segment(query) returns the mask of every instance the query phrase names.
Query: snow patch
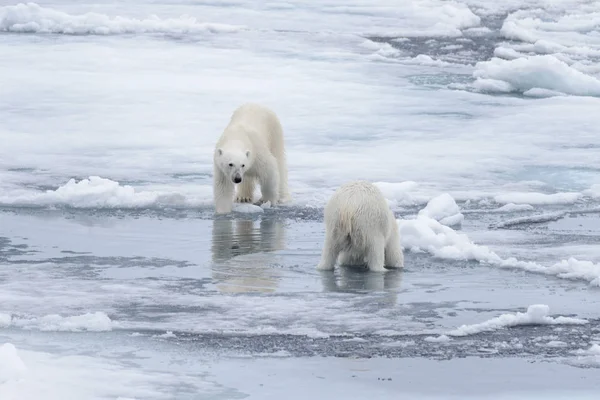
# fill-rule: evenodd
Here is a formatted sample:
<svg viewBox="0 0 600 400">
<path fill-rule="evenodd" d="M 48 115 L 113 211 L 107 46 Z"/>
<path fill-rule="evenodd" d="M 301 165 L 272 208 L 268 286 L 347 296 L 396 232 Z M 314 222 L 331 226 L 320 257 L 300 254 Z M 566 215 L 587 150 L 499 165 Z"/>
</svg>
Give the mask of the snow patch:
<svg viewBox="0 0 600 400">
<path fill-rule="evenodd" d="M 516 326 L 529 325 L 580 325 L 587 324 L 588 320 L 560 316 L 555 318 L 549 316 L 550 306 L 540 304 L 529 306 L 526 313 L 517 312 L 516 314 L 503 314 L 498 317 L 489 320 L 482 323 L 470 325 L 463 325 L 458 328 L 447 333 L 450 336 L 465 336 L 472 335 L 484 332 L 489 332 Z"/>
<path fill-rule="evenodd" d="M 477 63 L 473 75 L 476 79 L 474 86 L 477 90 L 493 92 L 518 92 L 523 93 L 533 89 L 542 89 L 574 95 L 585 96 L 600 96 L 600 80 L 575 69 L 553 55 L 537 55 L 535 56 L 506 60 L 498 58 L 492 58 L 491 60 Z"/>
<path fill-rule="evenodd" d="M 526 224 L 541 223 L 545 222 L 556 221 L 566 216 L 568 212 L 558 212 L 554 213 L 548 213 L 536 215 L 527 216 L 516 218 L 511 219 L 506 221 L 500 222 L 492 226 L 492 227 L 497 229 L 502 228 L 507 228 L 520 225 Z"/>
<path fill-rule="evenodd" d="M 600 184 L 595 184 L 591 186 L 591 188 L 584 191 L 583 194 L 590 197 L 595 198 L 600 198 Z"/>
<path fill-rule="evenodd" d="M 578 350 L 577 349 L 576 354 L 583 355 L 595 355 L 600 356 L 600 345 L 596 344 L 593 344 L 589 349 L 585 350 Z"/>
<path fill-rule="evenodd" d="M 496 209 L 492 210 L 491 211 L 491 212 L 498 213 L 513 213 L 517 212 L 530 211 L 534 210 L 533 206 L 529 204 L 522 204 L 508 203 Z"/>
<path fill-rule="evenodd" d="M 0 384 L 3 384 L 7 382 L 21 379 L 27 371 L 27 368 L 19 356 L 16 347 L 10 343 L 4 343 L 0 348 Z"/>
<path fill-rule="evenodd" d="M 555 348 L 559 348 L 568 347 L 568 345 L 566 342 L 555 340 L 552 340 L 543 345 L 546 347 Z"/>
<path fill-rule="evenodd" d="M 534 98 L 545 98 L 561 96 L 565 96 L 565 93 L 560 92 L 546 89 L 538 88 L 534 88 L 528 90 L 524 92 L 523 93 L 524 96 Z"/>
<path fill-rule="evenodd" d="M 361 44 L 361 47 L 373 51 L 373 52 L 370 56 L 375 59 L 382 58 L 382 59 L 393 58 L 397 57 L 401 55 L 401 51 L 395 48 L 388 43 L 375 42 L 370 40 L 367 40 Z"/>
<path fill-rule="evenodd" d="M 426 207 L 419 211 L 418 215 L 434 219 L 444 225 L 450 226 L 461 225 L 464 219 L 464 215 L 460 211 L 460 209 L 453 197 L 446 193 L 445 193 L 431 199 L 427 204 Z"/>
<path fill-rule="evenodd" d="M 594 286 L 600 286 L 600 264 L 595 264 L 590 261 L 581 261 L 572 257 L 567 260 L 563 260 L 553 265 L 547 269 L 547 273 L 565 279 L 582 279 L 587 281 Z"/>
<path fill-rule="evenodd" d="M 156 16 L 151 16 L 145 19 L 137 19 L 117 16 L 113 18 L 106 15 L 92 12 L 79 15 L 74 15 L 41 6 L 35 3 L 20 4 L 0 7 L 0 31 L 23 33 L 46 33 L 80 35 L 86 34 L 101 35 L 154 33 L 172 34 L 195 33 L 227 33 L 240 31 L 244 27 L 223 24 L 205 23 L 199 22 L 196 18 L 184 15 L 178 18 L 161 19 Z"/>
<path fill-rule="evenodd" d="M 417 2 L 392 2 L 393 6 L 387 7 L 378 7 L 388 16 L 393 14 L 398 29 L 383 31 L 373 30 L 366 33 L 362 32 L 364 36 L 413 37 L 427 36 L 432 37 L 459 37 L 463 36 L 462 30 L 479 27 L 482 19 L 472 12 L 468 6 L 455 1 L 446 1 L 426 0 Z M 347 8 L 342 6 L 334 8 L 339 11 Z"/>
<path fill-rule="evenodd" d="M 249 213 L 247 214 L 263 213 L 264 209 L 260 206 L 248 203 L 234 203 L 233 206 L 232 211 L 240 213 Z"/>
<path fill-rule="evenodd" d="M 495 57 L 507 60 L 511 60 L 521 58 L 523 55 L 515 50 L 510 48 L 501 47 L 497 47 L 494 51 L 494 55 Z"/>
<path fill-rule="evenodd" d="M 503 204 L 511 204 L 509 203 L 518 204 L 543 205 L 573 204 L 582 197 L 582 193 L 574 192 L 564 192 L 552 194 L 548 194 L 533 192 L 515 192 L 495 196 L 494 200 L 498 203 Z"/>
<path fill-rule="evenodd" d="M 157 335 L 155 335 L 155 337 L 164 338 L 177 338 L 177 336 L 171 331 L 167 331 L 163 334 Z"/>
<path fill-rule="evenodd" d="M 94 313 L 88 313 L 80 315 L 64 317 L 56 314 L 47 315 L 40 318 L 26 318 L 15 316 L 7 316 L 11 319 L 3 327 L 13 326 L 25 329 L 36 329 L 42 331 L 68 331 L 73 332 L 92 331 L 96 332 L 111 331 L 113 327 L 114 323 L 104 312 L 96 312 Z M 2 321 L 7 322 L 6 314 L 2 314 Z"/>
<path fill-rule="evenodd" d="M 178 385 L 187 385 L 197 392 L 205 393 L 209 396 L 217 394 L 219 389 L 209 382 L 198 382 L 197 375 L 191 376 L 186 374 L 134 368 L 130 365 L 96 357 L 77 355 L 62 355 L 19 349 L 18 354 L 13 344 L 4 344 L 0 349 L 0 400 L 17 399 L 21 400 L 40 399 L 153 399 L 172 397 L 172 388 Z"/>
<path fill-rule="evenodd" d="M 163 193 L 152 191 L 140 191 L 128 185 L 122 185 L 118 182 L 96 176 L 90 176 L 89 178 L 78 181 L 71 179 L 64 185 L 55 190 L 47 190 L 43 192 L 25 193 L 20 195 L 8 197 L 0 197 L 0 204 L 7 206 L 33 206 L 37 207 L 52 206 L 63 206 L 75 208 L 122 208 L 126 209 L 162 206 L 191 206 L 195 203 L 189 201 L 183 196 L 175 193 Z"/>
<path fill-rule="evenodd" d="M 409 64 L 427 66 L 440 67 L 453 66 L 453 64 L 448 62 L 433 58 L 428 55 L 420 54 L 415 57 L 401 61 L 405 64 Z"/>
<path fill-rule="evenodd" d="M 9 314 L 0 313 L 0 328 L 6 328 L 10 326 L 11 324 L 11 315 Z"/>
<path fill-rule="evenodd" d="M 419 196 L 415 194 L 418 184 L 413 181 L 406 181 L 404 182 L 395 183 L 383 182 L 376 182 L 373 184 L 380 189 L 384 197 L 394 205 L 399 206 L 411 206 L 417 204 L 423 204 L 427 202 L 427 198 L 423 196 Z"/>
<path fill-rule="evenodd" d="M 564 279 L 573 279 L 584 280 L 595 286 L 600 286 L 600 265 L 587 261 L 580 261 L 574 258 L 563 260 L 549 267 L 533 262 L 519 260 L 513 257 L 504 259 L 486 246 L 474 244 L 466 234 L 457 232 L 451 228 L 433 219 L 420 214 L 414 219 L 398 220 L 401 242 L 404 248 L 414 252 L 427 252 L 438 258 L 453 260 L 477 261 L 482 264 L 486 264 L 504 268 L 518 269 L 534 273 L 549 275 Z"/>
<path fill-rule="evenodd" d="M 568 363 L 575 366 L 582 367 L 591 367 L 600 368 L 600 345 L 596 344 L 592 344 L 591 348 L 584 350 L 578 350 L 574 353 L 579 356 L 574 360 L 569 360 Z"/>
<path fill-rule="evenodd" d="M 451 341 L 451 338 L 446 335 L 439 335 L 441 336 L 433 337 L 435 336 L 427 337 L 424 340 L 428 342 L 439 343 L 443 343 Z"/>
</svg>

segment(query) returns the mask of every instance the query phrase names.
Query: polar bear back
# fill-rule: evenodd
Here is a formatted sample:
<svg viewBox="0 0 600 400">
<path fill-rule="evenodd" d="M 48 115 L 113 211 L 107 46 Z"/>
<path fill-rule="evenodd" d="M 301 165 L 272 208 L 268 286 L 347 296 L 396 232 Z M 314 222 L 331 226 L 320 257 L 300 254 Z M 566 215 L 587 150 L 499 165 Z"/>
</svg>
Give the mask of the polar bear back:
<svg viewBox="0 0 600 400">
<path fill-rule="evenodd" d="M 381 191 L 372 183 L 364 181 L 356 181 L 341 186 L 330 199 L 325 209 L 325 218 L 326 228 L 333 231 L 336 238 L 349 241 L 348 245 L 357 248 L 364 248 L 368 243 L 369 236 L 376 234 L 382 234 L 385 238 L 389 237 L 395 222 L 393 215 Z"/>
<path fill-rule="evenodd" d="M 280 155 L 284 153 L 284 149 L 283 132 L 281 124 L 276 114 L 271 110 L 258 104 L 252 103 L 246 103 L 235 110 L 231 118 L 229 123 L 218 142 L 217 147 L 223 145 L 228 141 L 237 140 L 247 143 L 250 148 L 264 146 L 271 154 Z"/>
</svg>

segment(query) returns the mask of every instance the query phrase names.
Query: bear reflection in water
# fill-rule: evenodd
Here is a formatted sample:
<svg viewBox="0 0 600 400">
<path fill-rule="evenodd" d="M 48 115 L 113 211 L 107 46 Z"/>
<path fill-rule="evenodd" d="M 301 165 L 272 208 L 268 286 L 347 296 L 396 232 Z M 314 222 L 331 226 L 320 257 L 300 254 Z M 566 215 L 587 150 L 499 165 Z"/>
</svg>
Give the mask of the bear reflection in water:
<svg viewBox="0 0 600 400">
<path fill-rule="evenodd" d="M 270 267 L 275 263 L 280 263 L 280 256 L 272 252 L 285 249 L 285 227 L 282 219 L 270 218 L 259 221 L 230 219 L 214 219 L 212 231 L 212 256 L 213 260 L 212 273 L 213 280 L 217 283 L 217 287 L 221 292 L 230 293 L 259 292 L 275 292 L 280 276 L 279 269 Z"/>
<path fill-rule="evenodd" d="M 320 271 L 323 286 L 326 291 L 341 292 L 372 292 L 395 291 L 400 288 L 403 270 L 399 269 L 389 270 L 384 274 L 372 273 L 363 267 L 347 266 L 341 266 L 337 273 L 330 271 Z"/>
<path fill-rule="evenodd" d="M 384 274 L 370 272 L 366 267 L 342 266 L 335 271 L 319 271 L 324 291 L 348 293 L 381 293 L 382 297 L 379 298 L 378 303 L 380 307 L 396 307 L 402 281 L 403 269 L 397 269 L 389 270 Z"/>
</svg>

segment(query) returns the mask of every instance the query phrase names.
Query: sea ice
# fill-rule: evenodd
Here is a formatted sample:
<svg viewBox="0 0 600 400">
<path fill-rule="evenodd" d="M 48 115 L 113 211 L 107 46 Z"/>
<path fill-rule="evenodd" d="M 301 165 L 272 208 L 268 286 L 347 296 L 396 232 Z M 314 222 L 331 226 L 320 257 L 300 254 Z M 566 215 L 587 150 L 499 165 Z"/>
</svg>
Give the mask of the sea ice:
<svg viewBox="0 0 600 400">
<path fill-rule="evenodd" d="M 460 225 L 464 221 L 464 216 L 461 212 L 453 197 L 446 193 L 445 193 L 431 199 L 427 204 L 426 207 L 419 211 L 419 216 L 429 217 L 438 221 L 443 225 L 452 226 Z"/>
<path fill-rule="evenodd" d="M 568 94 L 584 96 L 600 96 L 600 80 L 592 76 L 583 73 L 573 68 L 553 55 L 542 55 L 506 60 L 497 58 L 477 63 L 473 76 L 478 80 L 500 82 L 505 86 L 497 88 L 497 91 L 506 92 L 513 91 L 522 93 L 535 88 L 549 90 Z M 481 90 L 493 91 L 493 87 L 489 85 L 485 88 L 480 81 L 477 87 Z"/>
<path fill-rule="evenodd" d="M 470 325 L 463 325 L 456 329 L 445 334 L 449 336 L 465 336 L 477 334 L 483 332 L 487 332 L 522 325 L 578 325 L 587 324 L 588 320 L 560 316 L 555 318 L 549 316 L 550 309 L 547 305 L 539 304 L 529 306 L 526 313 L 517 312 L 516 314 L 503 314 L 497 317 L 481 323 Z"/>
</svg>

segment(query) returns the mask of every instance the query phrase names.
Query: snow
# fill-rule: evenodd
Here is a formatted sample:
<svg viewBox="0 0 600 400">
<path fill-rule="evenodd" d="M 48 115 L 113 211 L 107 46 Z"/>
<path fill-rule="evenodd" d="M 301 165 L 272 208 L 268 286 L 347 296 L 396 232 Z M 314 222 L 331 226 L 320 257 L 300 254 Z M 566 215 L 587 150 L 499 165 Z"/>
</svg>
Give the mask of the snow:
<svg viewBox="0 0 600 400">
<path fill-rule="evenodd" d="M 525 271 L 553 276 L 564 279 L 584 280 L 593 286 L 600 286 L 600 266 L 590 261 L 581 260 L 571 257 L 548 266 L 532 261 L 522 261 L 513 257 L 503 258 L 486 246 L 475 244 L 466 234 L 457 232 L 450 227 L 444 225 L 437 221 L 420 213 L 415 219 L 398 220 L 400 236 L 403 247 L 413 252 L 427 252 L 438 258 L 450 260 L 472 260 L 484 264 L 505 268 L 519 269 Z M 557 215 L 552 214 L 541 217 L 527 217 L 508 221 L 508 226 L 521 223 L 555 220 Z"/>
<path fill-rule="evenodd" d="M 590 371 L 557 364 L 570 358 L 598 356 L 569 353 L 573 348 L 589 348 L 596 340 L 600 278 L 597 219 L 600 202 L 598 149 L 600 56 L 599 3 L 580 0 L 535 0 L 496 2 L 480 0 L 346 0 L 269 2 L 150 0 L 106 1 L 40 0 L 36 3 L 3 2 L 0 6 L 0 121 L 0 342 L 27 367 L 0 387 L 0 399 L 258 397 L 281 385 L 281 395 L 308 380 L 298 378 L 298 366 L 325 392 L 353 398 L 402 396 L 404 390 L 419 398 L 428 389 L 432 397 L 483 397 L 505 392 L 506 384 L 494 378 L 509 372 L 523 398 L 561 396 L 547 388 L 565 390 L 564 398 L 573 398 L 582 385 L 594 394 L 599 388 Z M 238 204 L 230 217 L 212 218 L 212 154 L 214 143 L 236 107 L 247 100 L 264 104 L 276 110 L 284 126 L 292 203 L 284 206 Z M 323 240 L 322 209 L 335 189 L 355 178 L 376 182 L 396 215 L 406 253 L 406 269 L 377 274 L 340 268 L 327 275 L 315 271 Z M 445 332 L 519 310 L 518 306 L 545 303 L 558 315 L 591 322 L 586 326 L 572 325 L 549 336 L 545 333 L 528 349 L 530 329 L 505 329 L 498 335 L 507 347 L 485 333 L 458 341 Z M 498 365 L 488 384 L 463 386 L 461 364 L 479 372 L 483 365 Z M 244 375 L 268 376 L 255 365 L 270 357 L 278 376 L 259 382 Z M 216 364 L 233 354 L 246 361 L 215 377 Z M 376 378 L 411 369 L 398 364 L 427 366 L 382 383 Z M 211 396 L 213 378 L 221 395 Z M 545 361 L 528 368 L 531 357 Z M 540 379 L 517 373 L 525 368 Z M 426 363 L 428 357 L 451 359 Z M 560 368 L 562 380 L 552 380 Z"/>
<path fill-rule="evenodd" d="M 451 338 L 446 335 L 442 335 L 435 337 L 429 336 L 431 337 L 426 337 L 424 340 L 428 342 L 437 343 L 445 343 L 451 341 Z"/>
<path fill-rule="evenodd" d="M 385 198 L 396 206 L 417 204 L 423 201 L 423 197 L 416 197 L 413 193 L 418 188 L 418 184 L 413 181 L 406 181 L 397 183 L 385 182 L 374 182 L 374 185 L 380 189 Z"/>
<path fill-rule="evenodd" d="M 143 19 L 116 17 L 112 18 L 106 15 L 91 12 L 79 15 L 73 15 L 50 8 L 42 7 L 35 3 L 20 3 L 16 5 L 0 7 L 0 31 L 24 33 L 47 33 L 81 35 L 86 34 L 104 35 L 117 34 L 148 33 L 175 33 L 179 34 L 192 33 L 227 33 L 236 32 L 244 27 L 230 25 L 199 22 L 196 18 L 188 16 L 163 20 L 156 16 Z"/>
<path fill-rule="evenodd" d="M 559 220 L 567 214 L 564 212 L 556 212 L 554 213 L 548 213 L 535 215 L 531 215 L 512 219 L 500 222 L 494 225 L 494 228 L 506 228 L 526 224 L 539 223 Z"/>
<path fill-rule="evenodd" d="M 600 356 L 600 345 L 598 344 L 593 344 L 589 349 L 585 350 L 579 350 L 578 349 L 577 354 L 584 355 L 596 355 Z"/>
<path fill-rule="evenodd" d="M 533 88 L 523 92 L 523 95 L 527 97 L 538 98 L 546 98 L 565 95 L 564 93 L 556 91 L 546 89 L 538 88 Z"/>
<path fill-rule="evenodd" d="M 0 197 L 0 204 L 12 206 L 65 206 L 77 208 L 149 208 L 167 205 L 172 206 L 194 206 L 194 201 L 190 201 L 183 196 L 177 193 L 137 190 L 129 185 L 122 185 L 118 182 L 96 176 L 91 177 L 77 181 L 73 178 L 55 190 L 47 190 L 42 193 L 23 193 L 14 197 Z"/>
<path fill-rule="evenodd" d="M 535 210 L 533 206 L 529 204 L 522 204 L 508 203 L 496 209 L 492 210 L 492 212 L 503 213 L 512 213 L 517 212 L 530 211 Z"/>
<path fill-rule="evenodd" d="M 499 58 L 508 60 L 517 59 L 523 56 L 522 54 L 513 49 L 509 48 L 501 47 L 497 47 L 494 51 L 494 56 Z"/>
<path fill-rule="evenodd" d="M 591 186 L 591 188 L 584 191 L 583 194 L 594 198 L 600 198 L 600 184 L 595 184 Z"/>
<path fill-rule="evenodd" d="M 224 15 L 209 4 L 203 5 L 201 14 L 212 14 L 222 22 L 202 22 L 187 13 L 173 18 L 162 19 L 154 15 L 143 18 L 133 18 L 114 16 L 92 12 L 82 13 L 69 13 L 31 3 L 0 7 L 0 28 L 8 31 L 23 32 L 78 34 L 169 33 L 237 32 L 245 26 L 256 29 L 265 29 L 265 22 L 269 22 L 271 28 L 280 29 L 298 29 L 309 24 L 323 30 L 332 29 L 339 31 L 356 33 L 356 29 L 360 29 L 369 36 L 376 35 L 400 35 L 404 33 L 408 36 L 428 35 L 435 36 L 462 36 L 461 30 L 476 27 L 480 24 L 480 18 L 465 5 L 455 1 L 426 0 L 413 3 L 399 4 L 381 4 L 377 7 L 373 7 L 360 1 L 339 4 L 325 4 L 315 10 L 298 1 L 289 2 L 285 7 L 238 2 L 237 7 L 226 7 Z M 271 22 L 256 18 L 257 13 L 273 15 Z M 326 16 L 327 21 L 314 21 L 315 16 Z M 223 23 L 229 19 L 241 23 L 234 25 Z M 189 9 L 179 4 L 174 9 Z M 190 14 L 197 11 L 191 7 Z"/>
<path fill-rule="evenodd" d="M 235 212 L 244 213 L 251 213 L 249 214 L 258 213 L 263 213 L 264 209 L 260 206 L 254 205 L 255 204 L 244 203 L 242 204 L 238 203 L 234 203 L 233 211 Z M 267 207 L 264 208 L 268 208 L 268 205 Z"/>
<path fill-rule="evenodd" d="M 445 334 L 449 336 L 466 336 L 518 326 L 529 325 L 580 325 L 589 323 L 582 319 L 558 316 L 554 318 L 549 316 L 550 309 L 548 305 L 539 304 L 528 306 L 526 313 L 518 312 L 514 314 L 503 314 L 497 317 L 481 323 L 470 325 L 463 325 L 456 329 Z"/>
<path fill-rule="evenodd" d="M 530 193 L 524 193 L 514 192 L 495 196 L 494 200 L 501 204 L 511 204 L 509 203 L 518 204 L 541 205 L 562 204 L 573 204 L 582 197 L 582 193 L 570 192 L 572 193 L 560 193 L 548 194 L 532 192 Z"/>
<path fill-rule="evenodd" d="M 19 327 L 26 329 L 37 329 L 41 331 L 61 331 L 80 332 L 84 331 L 93 332 L 112 331 L 113 322 L 104 312 L 96 312 L 64 317 L 56 314 L 48 315 L 38 318 L 33 318 L 13 316 L 6 314 L 0 314 L 0 321 L 4 321 L 0 327 L 8 327 L 12 326 Z"/>
<path fill-rule="evenodd" d="M 203 383 L 185 376 L 176 378 L 171 374 L 154 371 L 141 371 L 126 367 L 114 361 L 109 361 L 90 356 L 58 355 L 44 352 L 25 350 L 17 350 L 10 342 L 0 346 L 0 398 L 8 400 L 26 400 L 41 399 L 56 400 L 70 398 L 84 399 L 99 398 L 170 398 L 172 386 L 177 380 L 207 393 L 214 389 L 203 387 Z"/>
<path fill-rule="evenodd" d="M 2 313 L 0 313 L 0 328 L 5 328 L 10 326 L 11 324 L 11 315 Z"/>
<path fill-rule="evenodd" d="M 600 264 L 595 264 L 591 261 L 579 260 L 572 257 L 566 260 L 563 260 L 555 264 L 548 268 L 547 272 L 564 279 L 581 279 L 589 281 L 592 286 L 600 286 Z"/>
<path fill-rule="evenodd" d="M 163 338 L 176 338 L 177 336 L 172 331 L 168 331 L 163 334 L 157 335 L 156 336 L 156 337 Z"/>
<path fill-rule="evenodd" d="M 600 345 L 593 343 L 590 348 L 583 350 L 581 349 L 576 351 L 577 359 L 569 360 L 568 363 L 576 366 L 590 368 L 588 367 L 600 368 Z"/>
<path fill-rule="evenodd" d="M 464 216 L 461 212 L 453 197 L 446 193 L 444 193 L 432 199 L 427 203 L 426 207 L 419 211 L 418 215 L 434 219 L 444 225 L 451 226 L 459 225 L 464 221 Z"/>
<path fill-rule="evenodd" d="M 441 60 L 432 58 L 432 57 L 425 54 L 420 54 L 415 57 L 404 61 L 403 62 L 407 64 L 419 65 L 428 66 L 435 66 L 440 67 L 451 66 L 452 64 Z"/>
<path fill-rule="evenodd" d="M 17 381 L 23 377 L 27 370 L 25 365 L 19 356 L 16 347 L 10 343 L 5 343 L 0 346 L 0 385 L 11 381 Z M 0 387 L 0 394 L 2 391 L 1 385 Z"/>
<path fill-rule="evenodd" d="M 533 89 L 544 89 L 567 94 L 583 96 L 600 96 L 600 80 L 592 76 L 587 75 L 571 67 L 551 54 L 510 60 L 495 58 L 477 64 L 473 76 L 478 80 L 474 83 L 479 90 L 494 91 L 492 85 L 485 82 L 497 82 L 496 92 L 518 92 L 523 93 Z"/>
<path fill-rule="evenodd" d="M 563 341 L 554 340 L 547 342 L 545 345 L 546 347 L 557 348 L 567 347 L 568 345 L 567 343 Z"/>
</svg>

